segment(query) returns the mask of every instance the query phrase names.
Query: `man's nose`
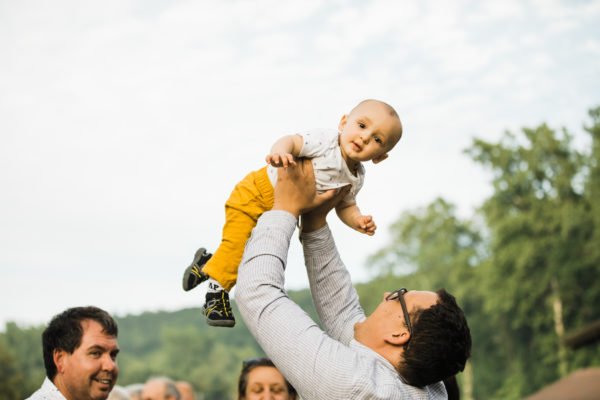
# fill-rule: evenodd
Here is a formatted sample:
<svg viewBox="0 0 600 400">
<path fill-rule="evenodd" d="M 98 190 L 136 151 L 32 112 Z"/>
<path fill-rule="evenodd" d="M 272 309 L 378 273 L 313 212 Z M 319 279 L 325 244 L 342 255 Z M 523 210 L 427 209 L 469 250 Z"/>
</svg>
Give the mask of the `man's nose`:
<svg viewBox="0 0 600 400">
<path fill-rule="evenodd" d="M 117 367 L 117 363 L 116 359 L 113 358 L 109 355 L 105 355 L 107 356 L 103 357 L 103 369 L 109 371 L 114 371 Z"/>
</svg>

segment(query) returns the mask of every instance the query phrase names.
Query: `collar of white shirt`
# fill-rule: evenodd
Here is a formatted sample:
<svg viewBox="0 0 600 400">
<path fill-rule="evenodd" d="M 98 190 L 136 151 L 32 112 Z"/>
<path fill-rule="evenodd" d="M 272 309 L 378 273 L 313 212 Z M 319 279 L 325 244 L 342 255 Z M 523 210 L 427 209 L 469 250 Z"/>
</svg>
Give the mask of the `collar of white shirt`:
<svg viewBox="0 0 600 400">
<path fill-rule="evenodd" d="M 58 390 L 51 380 L 46 377 L 41 387 L 35 392 L 26 400 L 66 400 L 62 393 Z"/>
</svg>

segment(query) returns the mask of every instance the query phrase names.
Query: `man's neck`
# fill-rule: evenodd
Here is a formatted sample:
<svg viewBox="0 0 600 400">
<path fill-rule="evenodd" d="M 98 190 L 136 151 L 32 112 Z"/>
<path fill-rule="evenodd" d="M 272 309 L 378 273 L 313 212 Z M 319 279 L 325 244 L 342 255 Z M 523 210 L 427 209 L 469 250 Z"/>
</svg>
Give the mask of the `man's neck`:
<svg viewBox="0 0 600 400">
<path fill-rule="evenodd" d="M 72 400 L 72 397 L 70 397 L 69 392 L 62 379 L 61 380 L 61 375 L 57 373 L 57 374 L 52 381 L 54 385 L 63 396 L 66 400 Z"/>
<path fill-rule="evenodd" d="M 383 340 L 379 339 L 374 335 L 370 334 L 367 327 L 358 322 L 354 327 L 354 339 L 359 343 L 375 352 L 385 359 L 397 370 L 403 355 L 404 348 L 392 345 Z"/>
</svg>

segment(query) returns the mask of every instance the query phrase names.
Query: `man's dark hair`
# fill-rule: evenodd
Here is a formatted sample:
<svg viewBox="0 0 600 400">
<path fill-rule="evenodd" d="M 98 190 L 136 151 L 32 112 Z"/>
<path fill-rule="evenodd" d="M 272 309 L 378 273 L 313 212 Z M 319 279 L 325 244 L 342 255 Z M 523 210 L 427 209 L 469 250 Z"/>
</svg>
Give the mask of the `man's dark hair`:
<svg viewBox="0 0 600 400">
<path fill-rule="evenodd" d="M 105 311 L 99 308 L 92 306 L 86 307 L 76 307 L 68 309 L 58 315 L 54 316 L 42 334 L 42 340 L 44 363 L 47 377 L 52 381 L 58 371 L 53 359 L 54 350 L 63 350 L 71 354 L 80 346 L 83 333 L 82 321 L 87 320 L 92 320 L 98 322 L 102 327 L 105 334 L 116 337 L 118 336 L 118 329 L 117 324 L 111 316 Z"/>
<path fill-rule="evenodd" d="M 436 292 L 439 298 L 438 302 L 430 308 L 418 310 L 410 316 L 413 322 L 413 334 L 405 348 L 403 359 L 399 367 L 400 374 L 407 383 L 413 386 L 422 387 L 445 379 L 463 370 L 471 350 L 471 334 L 464 313 L 457 304 L 455 298 L 444 289 L 440 289 Z"/>
</svg>

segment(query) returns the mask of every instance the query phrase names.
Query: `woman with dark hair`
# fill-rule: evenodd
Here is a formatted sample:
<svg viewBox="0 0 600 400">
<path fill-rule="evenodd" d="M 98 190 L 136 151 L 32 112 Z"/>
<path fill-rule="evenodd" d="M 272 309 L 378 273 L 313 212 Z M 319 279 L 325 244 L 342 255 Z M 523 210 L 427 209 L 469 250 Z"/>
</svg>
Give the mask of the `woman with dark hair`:
<svg viewBox="0 0 600 400">
<path fill-rule="evenodd" d="M 244 360 L 238 383 L 238 400 L 297 400 L 297 392 L 283 376 L 275 366 L 271 360 L 267 358 L 257 358 L 245 361 Z"/>
</svg>

